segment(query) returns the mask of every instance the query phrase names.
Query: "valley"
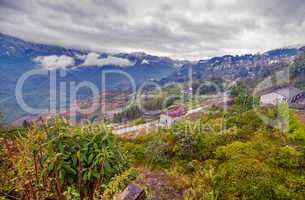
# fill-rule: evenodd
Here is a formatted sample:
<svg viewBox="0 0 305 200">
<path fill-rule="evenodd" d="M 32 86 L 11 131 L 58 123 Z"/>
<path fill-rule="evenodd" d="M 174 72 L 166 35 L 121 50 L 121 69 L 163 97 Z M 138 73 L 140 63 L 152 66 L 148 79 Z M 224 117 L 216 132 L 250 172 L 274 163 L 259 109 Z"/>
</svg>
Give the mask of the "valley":
<svg viewBox="0 0 305 200">
<path fill-rule="evenodd" d="M 148 83 L 153 84 L 157 84 L 163 87 L 171 83 L 185 83 L 196 80 L 215 82 L 215 84 L 219 84 L 215 78 L 222 79 L 229 83 L 233 83 L 237 80 L 243 80 L 254 84 L 257 80 L 267 76 L 282 65 L 288 65 L 292 63 L 295 57 L 302 48 L 286 48 L 269 51 L 261 54 L 236 56 L 227 55 L 222 57 L 215 57 L 210 59 L 197 61 L 186 61 L 175 60 L 165 57 L 159 57 L 141 53 L 123 54 L 91 53 L 87 50 L 66 49 L 61 47 L 31 43 L 8 35 L 0 34 L 0 44 L 1 48 L 0 55 L 1 60 L 0 64 L 0 68 L 3 73 L 0 78 L 2 89 L 0 94 L 2 101 L 0 108 L 4 115 L 4 121 L 20 124 L 25 120 L 37 119 L 43 116 L 48 118 L 57 114 L 65 115 L 73 112 L 78 121 L 82 119 L 96 120 L 97 119 L 102 120 L 104 115 L 91 113 L 83 115 L 78 115 L 75 107 L 90 105 L 94 104 L 98 111 L 105 110 L 119 110 L 129 101 L 127 96 L 121 98 L 121 90 L 126 91 L 128 95 L 136 95 L 138 89 L 144 84 Z M 35 108 L 40 108 L 47 112 L 28 114 L 21 109 L 16 100 L 15 95 L 15 90 L 19 77 L 25 72 L 36 69 L 43 68 L 43 63 L 37 63 L 38 58 L 52 58 L 62 59 L 67 58 L 73 61 L 71 66 L 59 66 L 59 68 L 49 69 L 48 68 L 45 75 L 35 75 L 25 82 L 23 90 L 25 103 Z M 71 84 L 78 84 L 85 81 L 93 84 L 100 95 L 92 98 L 92 92 L 86 88 L 80 88 L 76 94 L 69 91 Z M 50 107 L 50 102 L 55 100 L 51 96 L 50 83 L 51 73 L 53 73 L 57 80 L 55 84 L 57 106 L 51 112 Z M 67 85 L 65 97 L 61 95 L 59 85 L 60 83 Z M 117 58 L 117 64 L 105 63 L 108 58 Z M 84 66 L 82 62 L 86 63 L 86 57 L 91 60 L 92 66 Z M 102 75 L 107 72 L 111 72 L 104 81 L 105 85 L 102 84 Z M 65 70 L 65 76 L 61 77 L 60 71 Z M 123 63 L 130 66 L 119 66 Z M 111 112 L 107 118 L 112 117 Z M 105 100 L 100 98 L 106 96 Z"/>
</svg>

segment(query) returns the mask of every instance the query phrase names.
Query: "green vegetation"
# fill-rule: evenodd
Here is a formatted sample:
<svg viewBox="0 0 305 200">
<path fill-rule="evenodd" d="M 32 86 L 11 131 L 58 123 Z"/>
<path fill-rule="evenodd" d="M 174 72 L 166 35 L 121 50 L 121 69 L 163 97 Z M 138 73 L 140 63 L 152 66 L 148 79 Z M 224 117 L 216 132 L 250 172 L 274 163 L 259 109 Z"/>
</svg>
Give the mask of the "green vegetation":
<svg viewBox="0 0 305 200">
<path fill-rule="evenodd" d="M 130 107 L 126 109 L 119 113 L 116 113 L 113 117 L 113 121 L 116 123 L 121 123 L 140 118 L 143 114 L 140 109 L 136 106 L 130 106 Z"/>
<path fill-rule="evenodd" d="M 296 59 L 293 66 L 292 75 L 296 77 L 297 76 L 304 77 L 305 73 L 305 52 L 303 52 L 299 54 Z"/>
<path fill-rule="evenodd" d="M 295 85 L 300 88 L 305 89 L 305 52 L 301 52 L 297 57 L 294 63 L 291 67 L 291 71 L 290 76 L 291 80 L 293 80 Z"/>
<path fill-rule="evenodd" d="M 259 101 L 257 97 L 253 97 L 250 93 L 249 89 L 241 82 L 238 82 L 236 86 L 231 89 L 231 94 L 234 98 L 235 96 L 235 104 L 234 106 L 236 111 L 240 113 L 242 113 L 248 111 L 252 109 L 256 106 L 259 105 Z"/>
<path fill-rule="evenodd" d="M 27 129 L 20 129 L 9 137 L 1 138 L 0 159 L 0 191 L 3 196 L 16 195 L 22 195 L 26 199 L 43 199 L 47 198 L 60 199 L 111 199 L 136 178 L 143 168 L 151 170 L 163 171 L 171 178 L 173 187 L 184 190 L 181 199 L 190 200 L 223 199 L 227 200 L 240 199 L 297 199 L 301 200 L 305 198 L 305 126 L 292 111 L 286 112 L 272 108 L 240 109 L 240 102 L 245 106 L 245 101 L 236 101 L 235 105 L 226 112 L 216 111 L 204 114 L 197 120 L 183 120 L 169 129 L 160 129 L 133 139 L 117 139 L 104 125 L 88 125 L 80 127 L 72 127 L 60 119 L 51 124 L 32 126 Z M 285 114 L 289 125 L 284 132 L 264 123 L 254 112 L 259 112 L 270 118 Z M 245 90 L 240 89 L 236 97 L 245 96 Z M 246 95 L 248 100 L 253 97 Z"/>
<path fill-rule="evenodd" d="M 143 117 L 145 113 L 143 113 L 143 111 L 148 112 L 155 111 L 159 111 L 172 105 L 173 105 L 175 99 L 170 99 L 166 101 L 165 105 L 163 105 L 163 102 L 165 102 L 165 98 L 163 97 L 157 97 L 159 98 L 147 99 L 143 102 L 143 104 L 141 108 L 140 107 L 136 105 L 132 105 L 128 107 L 122 111 L 113 115 L 113 122 L 116 123 L 126 123 L 133 120 L 135 121 L 135 125 L 138 122 L 143 121 Z"/>
<path fill-rule="evenodd" d="M 102 196 L 103 199 L 110 199 L 118 193 L 125 189 L 132 180 L 135 180 L 138 174 L 138 173 L 137 169 L 133 168 L 130 168 L 130 169 L 124 172 L 123 173 L 112 178 L 111 182 L 107 186 Z"/>
<path fill-rule="evenodd" d="M 305 170 L 303 141 L 305 137 L 305 127 L 294 117 L 290 117 L 291 125 L 289 131 L 284 134 L 277 129 L 265 125 L 256 115 L 254 111 L 250 110 L 240 115 L 239 111 L 231 110 L 227 113 L 221 113 L 210 115 L 205 115 L 196 122 L 184 121 L 176 125 L 171 130 L 160 130 L 154 133 L 129 141 L 124 141 L 123 145 L 132 153 L 130 158 L 135 165 L 144 165 L 156 169 L 169 170 L 173 176 L 187 177 L 188 182 L 182 187 L 187 188 L 184 198 L 189 199 L 305 199 Z M 272 118 L 276 110 L 272 108 L 259 110 Z M 225 127 L 223 121 L 227 121 Z M 179 168 L 178 172 L 173 170 Z"/>
<path fill-rule="evenodd" d="M 10 128 L 0 125 L 0 199 L 15 197 L 28 200 L 39 199 L 75 200 L 82 199 L 94 200 L 103 199 L 112 199 L 130 183 L 138 178 L 143 170 L 163 172 L 170 178 L 172 186 L 181 192 L 180 199 L 189 200 L 270 200 L 301 200 L 305 199 L 305 126 L 296 113 L 285 105 L 263 108 L 258 107 L 258 99 L 252 96 L 250 91 L 243 83 L 239 83 L 231 90 L 231 94 L 235 99 L 235 104 L 226 111 L 216 108 L 211 109 L 197 119 L 184 119 L 168 129 L 159 129 L 133 139 L 125 139 L 112 135 L 110 130 L 103 124 L 93 124 L 82 126 L 70 126 L 63 120 L 58 119 L 51 123 L 37 124 L 30 124 L 24 128 Z M 134 120 L 135 124 L 143 122 L 142 115 L 137 107 L 131 107 L 114 117 L 114 121 Z M 280 130 L 276 124 L 266 124 L 257 112 L 274 121 L 285 122 Z M 150 108 L 155 109 L 162 105 L 160 100 L 154 100 L 148 104 Z M 147 197 L 151 197 L 150 188 L 144 188 L 148 193 Z M 208 87 L 203 90 L 214 90 Z M 297 68 L 301 70 L 302 64 Z"/>
<path fill-rule="evenodd" d="M 120 150 L 116 139 L 107 128 L 101 125 L 92 125 L 80 127 L 72 127 L 61 120 L 56 120 L 52 125 L 34 126 L 17 136 L 10 139 L 4 139 L 1 143 L 1 160 L 1 169 L 9 171 L 13 175 L 4 177 L 1 181 L 1 193 L 7 193 L 11 191 L 19 192 L 23 195 L 25 199 L 43 199 L 48 198 L 63 199 L 67 199 L 67 195 L 71 199 L 92 199 L 97 198 L 101 194 L 103 186 L 109 184 L 113 176 L 117 175 L 127 168 L 127 160 Z M 9 185 L 10 181 L 13 184 Z"/>
</svg>

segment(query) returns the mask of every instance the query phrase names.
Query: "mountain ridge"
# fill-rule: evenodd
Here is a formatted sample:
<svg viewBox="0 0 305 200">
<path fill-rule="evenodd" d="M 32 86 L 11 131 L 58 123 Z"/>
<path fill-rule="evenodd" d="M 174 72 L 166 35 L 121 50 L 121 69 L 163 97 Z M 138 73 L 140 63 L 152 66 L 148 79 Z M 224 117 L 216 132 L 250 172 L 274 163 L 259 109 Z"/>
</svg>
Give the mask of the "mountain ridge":
<svg viewBox="0 0 305 200">
<path fill-rule="evenodd" d="M 27 113 L 21 112 L 15 97 L 15 88 L 18 80 L 22 74 L 31 70 L 41 68 L 45 61 L 49 65 L 50 60 L 62 69 L 66 70 L 67 74 L 65 78 L 59 78 L 60 81 L 64 81 L 68 84 L 73 81 L 77 83 L 84 81 L 88 81 L 98 86 L 102 85 L 100 74 L 105 70 L 120 70 L 129 74 L 138 86 L 147 81 L 157 81 L 158 83 L 165 84 L 169 82 L 182 82 L 188 80 L 189 71 L 191 68 L 193 78 L 198 79 L 205 79 L 212 76 L 228 77 L 232 79 L 242 76 L 259 76 L 262 69 L 282 61 L 291 62 L 298 53 L 301 48 L 282 48 L 268 51 L 261 54 L 229 55 L 220 56 L 196 61 L 180 60 L 176 60 L 169 57 L 161 57 L 140 52 L 126 53 L 116 53 L 94 52 L 96 54 L 91 55 L 91 63 L 97 63 L 94 65 L 84 66 L 86 59 L 89 59 L 89 54 L 93 52 L 88 50 L 84 50 L 70 49 L 55 45 L 48 45 L 30 42 L 6 34 L 0 33 L 0 82 L 1 88 L 0 97 L 2 100 L 0 106 L 0 111 L 4 113 L 4 121 L 12 121 L 25 115 Z M 37 77 L 26 83 L 24 91 L 27 94 L 32 94 L 25 97 L 26 101 L 38 106 L 44 107 L 48 106 L 49 99 L 48 94 L 48 82 L 51 77 L 45 76 L 43 77 Z M 117 75 L 112 75 L 107 82 L 110 90 L 123 90 L 129 87 L 125 80 L 121 77 Z M 112 60 L 119 64 L 122 61 L 127 61 L 132 64 L 125 66 L 111 64 Z M 81 92 L 82 99 L 88 96 L 87 92 Z M 63 62 L 67 57 L 74 62 L 67 63 Z M 62 67 L 64 63 L 68 67 Z"/>
<path fill-rule="evenodd" d="M 72 57 L 75 65 L 68 67 L 63 67 L 67 73 L 64 80 L 67 84 L 73 81 L 79 83 L 83 81 L 89 81 L 100 88 L 101 82 L 101 75 L 104 70 L 119 70 L 127 73 L 134 79 L 137 86 L 145 81 L 153 79 L 156 80 L 164 78 L 168 76 L 176 70 L 177 66 L 175 61 L 169 58 L 163 58 L 146 54 L 126 54 L 122 53 L 118 54 L 97 53 L 98 56 L 94 58 L 93 63 L 97 63 L 97 65 L 85 66 L 81 65 L 86 61 L 82 60 L 91 53 L 90 51 L 71 49 L 67 49 L 59 46 L 39 44 L 25 41 L 5 34 L 0 34 L 0 72 L 0 82 L 1 88 L 0 97 L 2 100 L 0 107 L 0 111 L 3 112 L 5 121 L 12 121 L 23 116 L 27 113 L 21 112 L 15 98 L 15 88 L 18 80 L 24 73 L 34 69 L 38 69 L 42 68 L 40 63 L 35 62 L 35 58 L 43 62 L 48 62 L 47 65 L 51 61 L 57 64 L 67 57 Z M 32 102 L 36 105 L 40 105 L 46 108 L 50 98 L 46 95 L 39 96 L 42 94 L 46 94 L 48 90 L 47 83 L 51 77 L 45 76 L 43 77 L 35 77 L 34 80 L 28 81 L 23 92 L 32 94 L 34 95 L 25 97 L 27 102 Z M 124 89 L 124 80 L 117 75 L 111 75 L 108 81 L 111 89 Z M 127 67 L 121 67 L 117 65 L 113 65 L 109 62 L 119 60 L 112 57 L 127 59 L 133 64 Z M 105 65 L 99 67 L 98 63 L 106 63 Z M 109 58 L 107 62 L 105 62 Z"/>
</svg>

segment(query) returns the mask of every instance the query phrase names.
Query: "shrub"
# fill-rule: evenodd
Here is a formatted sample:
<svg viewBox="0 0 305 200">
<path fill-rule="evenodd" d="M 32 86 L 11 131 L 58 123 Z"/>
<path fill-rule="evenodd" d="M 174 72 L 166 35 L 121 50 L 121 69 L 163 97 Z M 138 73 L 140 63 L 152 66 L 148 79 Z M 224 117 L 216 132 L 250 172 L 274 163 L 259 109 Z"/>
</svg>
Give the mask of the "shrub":
<svg viewBox="0 0 305 200">
<path fill-rule="evenodd" d="M 19 190 L 23 192 L 27 199 L 36 198 L 42 199 L 48 197 L 52 197 L 60 200 L 65 198 L 64 194 L 69 196 L 79 193 L 81 199 L 87 198 L 92 200 L 98 193 L 102 184 L 108 184 L 112 177 L 118 174 L 125 169 L 127 163 L 124 155 L 122 155 L 118 147 L 116 139 L 104 125 L 89 125 L 81 127 L 72 127 L 63 121 L 57 119 L 54 124 L 41 128 L 34 127 L 30 129 L 27 135 L 18 137 L 17 140 L 18 153 L 14 159 L 16 166 Z"/>
<path fill-rule="evenodd" d="M 197 146 L 197 141 L 194 134 L 189 133 L 178 133 L 173 135 L 174 139 L 173 153 L 181 159 L 190 160 L 196 157 L 198 147 Z"/>
<path fill-rule="evenodd" d="M 271 199 L 275 199 L 275 193 L 273 187 L 274 184 L 271 175 L 271 169 L 266 165 L 255 159 L 249 158 L 238 158 L 240 159 L 231 160 L 220 165 L 219 169 L 217 170 L 217 174 L 215 178 L 215 188 L 217 192 L 219 199 L 256 199 L 261 200 L 265 199 L 267 200 Z"/>
<path fill-rule="evenodd" d="M 213 168 L 209 168 L 211 169 L 197 169 L 197 171 L 191 177 L 191 183 L 190 188 L 188 188 L 184 194 L 183 199 L 186 200 L 191 200 L 195 199 L 202 200 L 216 200 L 217 198 L 216 194 L 214 190 L 214 182 L 215 172 Z"/>
<path fill-rule="evenodd" d="M 149 163 L 154 164 L 159 164 L 164 165 L 169 164 L 170 160 L 170 147 L 168 143 L 161 138 L 157 137 L 156 136 L 153 140 L 148 143 L 146 148 L 145 149 L 145 157 Z"/>
<path fill-rule="evenodd" d="M 284 146 L 286 147 L 281 147 L 278 154 L 278 162 L 280 165 L 281 166 L 287 168 L 295 168 L 299 167 L 300 157 L 301 157 L 301 153 L 296 150 L 292 147 L 288 146 Z"/>
<path fill-rule="evenodd" d="M 289 125 L 288 138 L 294 142 L 296 142 L 304 147 L 305 147 L 305 126 L 295 115 L 291 113 L 289 119 Z"/>
<path fill-rule="evenodd" d="M 110 182 L 106 187 L 104 191 L 101 199 L 108 200 L 112 199 L 115 194 L 122 191 L 122 190 L 126 188 L 131 181 L 135 180 L 138 174 L 138 171 L 134 168 L 130 168 L 121 174 L 116 176 L 112 178 Z"/>
</svg>

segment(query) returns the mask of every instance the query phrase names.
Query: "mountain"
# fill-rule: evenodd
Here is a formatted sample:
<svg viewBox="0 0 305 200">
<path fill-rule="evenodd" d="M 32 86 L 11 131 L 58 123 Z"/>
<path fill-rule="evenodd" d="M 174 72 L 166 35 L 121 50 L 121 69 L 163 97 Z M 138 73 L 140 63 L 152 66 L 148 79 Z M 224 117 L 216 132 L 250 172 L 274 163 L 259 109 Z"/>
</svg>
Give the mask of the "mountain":
<svg viewBox="0 0 305 200">
<path fill-rule="evenodd" d="M 25 116 L 27 113 L 21 109 L 17 101 L 15 94 L 17 83 L 22 75 L 33 70 L 43 70 L 44 74 L 32 76 L 27 80 L 23 86 L 23 96 L 26 103 L 34 108 L 48 109 L 50 104 L 50 77 L 52 73 L 56 78 L 56 99 L 51 100 L 57 102 L 57 109 L 64 107 L 72 103 L 70 97 L 75 95 L 70 94 L 69 90 L 72 86 L 85 81 L 96 86 L 99 93 L 103 93 L 103 87 L 112 92 L 128 91 L 131 87 L 130 78 L 134 81 L 134 85 L 139 86 L 146 81 L 156 81 L 162 84 L 173 82 L 184 82 L 188 80 L 191 73 L 193 79 L 205 80 L 211 77 L 221 77 L 231 80 L 235 80 L 241 78 L 253 78 L 261 76 L 265 71 L 282 62 L 286 62 L 291 63 L 300 50 L 305 48 L 300 46 L 277 49 L 266 52 L 262 54 L 232 55 L 228 55 L 201 60 L 195 62 L 175 60 L 167 57 L 160 57 L 147 54 L 141 52 L 131 53 L 118 53 L 92 52 L 88 50 L 83 50 L 71 49 L 53 45 L 38 44 L 0 33 L 0 110 L 4 115 L 4 122 L 11 122 Z M 85 88 L 81 88 L 77 94 L 78 99 L 84 100 L 89 99 L 92 92 Z M 107 74 L 106 81 L 106 85 L 102 85 L 102 73 L 109 71 L 117 73 Z M 65 91 L 59 88 L 64 84 L 67 86 Z M 37 114 L 42 111 L 36 111 Z"/>
<path fill-rule="evenodd" d="M 237 55 L 235 56 L 231 55 L 227 55 L 219 57 L 214 57 L 210 59 L 201 60 L 195 63 L 188 63 L 179 68 L 176 72 L 165 78 L 159 82 L 163 84 L 170 82 L 183 82 L 189 80 L 190 74 L 191 74 L 193 79 L 204 79 L 212 77 L 220 77 L 228 79 L 233 80 L 240 78 L 256 78 L 262 75 L 262 74 L 266 69 L 270 69 L 277 66 L 281 63 L 292 63 L 294 60 L 296 55 L 305 48 L 305 47 L 291 47 L 287 48 L 284 48 L 268 51 L 262 54 L 257 54 Z"/>
<path fill-rule="evenodd" d="M 0 33 L 0 83 L 1 87 L 0 94 L 0 110 L 4 115 L 4 121 L 10 122 L 27 114 L 18 106 L 15 95 L 15 90 L 18 79 L 25 73 L 37 69 L 43 69 L 47 73 L 44 75 L 36 75 L 27 80 L 23 88 L 24 96 L 26 103 L 36 108 L 48 108 L 50 100 L 49 89 L 50 76 L 51 72 L 56 72 L 57 86 L 61 83 L 65 83 L 68 85 L 74 82 L 79 83 L 83 81 L 87 81 L 96 85 L 101 93 L 101 79 L 102 73 L 106 70 L 118 71 L 129 74 L 137 86 L 147 80 L 159 80 L 166 77 L 175 72 L 181 62 L 165 57 L 159 57 L 150 55 L 143 53 L 133 53 L 129 54 L 125 53 L 116 54 L 93 52 L 86 50 L 67 49 L 59 46 L 39 44 L 25 41 L 21 39 Z M 115 74 L 107 74 L 106 83 L 106 87 L 111 90 L 123 90 L 131 87 L 126 76 Z M 82 98 L 87 98 L 91 93 L 87 90 L 83 89 L 77 94 Z M 59 73 L 59 69 L 64 69 L 65 73 L 64 77 Z M 61 104 L 69 103 L 69 99 Z"/>
</svg>

